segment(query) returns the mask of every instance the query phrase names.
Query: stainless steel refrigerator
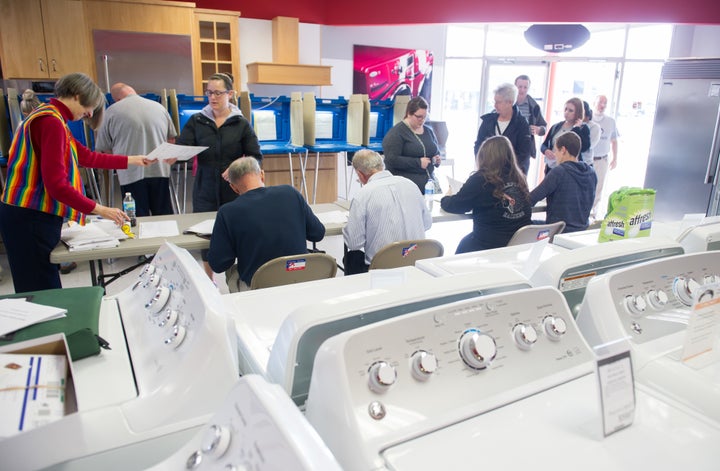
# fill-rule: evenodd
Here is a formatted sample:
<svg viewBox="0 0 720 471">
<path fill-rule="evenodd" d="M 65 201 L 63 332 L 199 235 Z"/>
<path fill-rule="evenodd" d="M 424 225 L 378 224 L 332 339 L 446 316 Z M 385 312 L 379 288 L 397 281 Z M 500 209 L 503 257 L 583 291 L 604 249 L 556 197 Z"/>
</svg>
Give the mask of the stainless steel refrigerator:
<svg viewBox="0 0 720 471">
<path fill-rule="evenodd" d="M 668 221 L 681 219 L 684 214 L 691 213 L 719 214 L 718 201 L 720 194 L 718 190 L 718 156 L 720 149 L 720 59 L 670 60 L 663 66 L 644 187 L 656 189 L 655 220 Z"/>
</svg>

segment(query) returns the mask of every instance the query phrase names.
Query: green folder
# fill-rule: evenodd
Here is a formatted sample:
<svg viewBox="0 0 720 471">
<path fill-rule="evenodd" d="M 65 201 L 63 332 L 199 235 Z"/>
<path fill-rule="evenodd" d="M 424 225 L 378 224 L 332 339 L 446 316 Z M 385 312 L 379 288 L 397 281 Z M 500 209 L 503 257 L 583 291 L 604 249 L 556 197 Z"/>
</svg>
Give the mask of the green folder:
<svg viewBox="0 0 720 471">
<path fill-rule="evenodd" d="M 71 358 L 73 361 L 100 353 L 100 343 L 97 337 L 100 307 L 104 293 L 103 287 L 98 286 L 46 290 L 0 296 L 0 299 L 9 298 L 25 298 L 34 303 L 67 309 L 66 317 L 43 322 L 26 327 L 0 338 L 0 346 L 62 332 L 66 336 Z"/>
</svg>

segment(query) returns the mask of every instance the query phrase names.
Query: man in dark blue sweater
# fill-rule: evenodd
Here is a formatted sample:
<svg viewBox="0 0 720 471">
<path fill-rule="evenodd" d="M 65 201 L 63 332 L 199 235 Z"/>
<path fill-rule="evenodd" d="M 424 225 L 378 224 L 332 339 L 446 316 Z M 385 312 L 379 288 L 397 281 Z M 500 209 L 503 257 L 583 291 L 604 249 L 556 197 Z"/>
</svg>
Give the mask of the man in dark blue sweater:
<svg viewBox="0 0 720 471">
<path fill-rule="evenodd" d="M 578 162 L 581 146 L 581 140 L 577 134 L 569 132 L 558 137 L 555 143 L 554 151 L 558 165 L 549 172 L 541 183 L 530 193 L 531 205 L 535 205 L 539 201 L 547 199 L 546 223 L 552 223 L 563 220 L 566 224 L 564 232 L 573 232 L 587 229 L 590 211 L 594 201 L 597 177 L 593 169 L 583 161 Z"/>
<path fill-rule="evenodd" d="M 325 234 L 325 228 L 299 192 L 289 185 L 264 187 L 264 174 L 254 157 L 242 157 L 231 163 L 227 173 L 230 186 L 238 195 L 236 199 L 221 206 L 217 212 L 210 243 L 208 262 L 214 272 L 221 273 L 232 267 L 236 260 L 240 281 L 237 286 L 240 291 L 248 289 L 255 271 L 264 263 L 278 257 L 307 253 L 307 241 L 316 242 L 322 240 Z"/>
</svg>

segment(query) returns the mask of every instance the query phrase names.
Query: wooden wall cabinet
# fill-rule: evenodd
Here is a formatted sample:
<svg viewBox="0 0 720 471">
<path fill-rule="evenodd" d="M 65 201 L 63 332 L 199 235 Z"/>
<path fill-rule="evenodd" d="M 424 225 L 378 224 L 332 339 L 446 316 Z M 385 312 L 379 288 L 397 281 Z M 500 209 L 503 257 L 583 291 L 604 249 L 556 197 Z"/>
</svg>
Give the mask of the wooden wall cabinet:
<svg viewBox="0 0 720 471">
<path fill-rule="evenodd" d="M 72 72 L 82 72 L 94 77 L 94 72 L 90 34 L 85 20 L 83 2 L 79 0 L 0 0 L 0 39 L 3 76 L 7 78 L 42 79 L 55 79 Z"/>
<path fill-rule="evenodd" d="M 194 61 L 194 82 L 196 95 L 201 95 L 204 91 L 209 76 L 215 73 L 227 73 L 233 75 L 236 91 L 240 91 L 237 85 L 241 82 L 240 71 L 239 46 L 238 42 L 239 32 L 239 12 L 234 12 L 200 9 L 196 9 L 194 14 L 195 22 L 193 35 Z"/>
<path fill-rule="evenodd" d="M 300 161 L 297 154 L 293 154 L 293 181 L 290 180 L 289 164 L 287 154 L 265 154 L 263 158 L 262 166 L 265 173 L 265 182 L 267 186 L 286 184 L 292 184 L 297 190 L 301 192 L 301 184 Z M 337 154 L 320 154 L 318 180 L 318 189 L 316 197 L 316 203 L 331 203 L 336 201 L 338 197 L 337 180 Z M 312 203 L 314 184 L 315 155 L 311 154 L 308 158 L 306 171 L 307 195 L 308 202 Z"/>
</svg>

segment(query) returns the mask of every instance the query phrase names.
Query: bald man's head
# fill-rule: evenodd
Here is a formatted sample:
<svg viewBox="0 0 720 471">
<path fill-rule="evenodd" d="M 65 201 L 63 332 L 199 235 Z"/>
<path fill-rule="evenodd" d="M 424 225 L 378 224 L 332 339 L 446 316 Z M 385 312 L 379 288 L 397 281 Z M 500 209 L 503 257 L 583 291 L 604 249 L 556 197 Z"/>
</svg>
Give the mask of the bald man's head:
<svg viewBox="0 0 720 471">
<path fill-rule="evenodd" d="M 110 91 L 113 101 L 117 102 L 128 96 L 136 94 L 136 91 L 130 86 L 126 84 L 122 83 L 117 83 L 112 86 Z"/>
</svg>

